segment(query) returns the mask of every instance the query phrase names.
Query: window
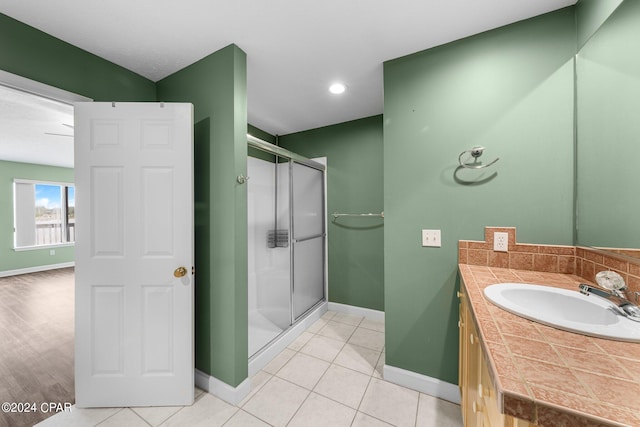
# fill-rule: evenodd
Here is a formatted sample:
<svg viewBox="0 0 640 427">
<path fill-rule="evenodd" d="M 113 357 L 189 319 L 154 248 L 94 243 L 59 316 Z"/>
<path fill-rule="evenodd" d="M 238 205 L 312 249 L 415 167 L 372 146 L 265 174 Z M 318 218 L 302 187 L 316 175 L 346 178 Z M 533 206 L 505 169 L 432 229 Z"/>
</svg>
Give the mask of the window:
<svg viewBox="0 0 640 427">
<path fill-rule="evenodd" d="M 14 245 L 15 249 L 48 246 L 68 245 L 75 241 L 75 189 L 72 184 L 47 182 L 40 182 L 21 180 L 14 180 Z"/>
</svg>

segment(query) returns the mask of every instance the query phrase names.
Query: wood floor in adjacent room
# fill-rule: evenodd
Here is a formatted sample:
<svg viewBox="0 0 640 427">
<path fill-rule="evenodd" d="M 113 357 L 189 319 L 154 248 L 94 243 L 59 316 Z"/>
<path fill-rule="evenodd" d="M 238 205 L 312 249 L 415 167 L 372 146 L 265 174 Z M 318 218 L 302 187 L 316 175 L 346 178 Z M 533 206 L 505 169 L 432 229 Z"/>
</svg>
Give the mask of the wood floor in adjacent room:
<svg viewBox="0 0 640 427">
<path fill-rule="evenodd" d="M 15 427 L 30 426 L 54 414 L 48 411 L 42 411 L 44 403 L 74 403 L 74 272 L 73 267 L 43 272 L 0 278 L 0 402 L 28 403 L 36 406 L 36 412 L 20 413 L 10 413 L 0 412 L 0 427 Z"/>
</svg>

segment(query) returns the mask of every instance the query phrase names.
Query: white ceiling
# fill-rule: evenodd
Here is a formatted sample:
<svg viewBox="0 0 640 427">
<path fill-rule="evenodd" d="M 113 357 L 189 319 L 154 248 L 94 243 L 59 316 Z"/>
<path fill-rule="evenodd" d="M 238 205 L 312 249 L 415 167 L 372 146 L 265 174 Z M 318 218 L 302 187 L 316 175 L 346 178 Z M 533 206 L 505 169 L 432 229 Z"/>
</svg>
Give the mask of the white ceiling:
<svg viewBox="0 0 640 427">
<path fill-rule="evenodd" d="M 73 136 L 73 106 L 0 85 L 0 159 L 10 161 L 52 165 L 57 166 L 72 167 L 74 155 Z"/>
<path fill-rule="evenodd" d="M 281 135 L 383 113 L 383 62 L 484 31 L 575 4 L 576 0 L 303 0 L 135 0 L 84 1 L 80 0 L 22 0 L 0 3 L 0 12 L 133 71 L 155 82 L 228 45 L 234 43 L 247 53 L 248 69 L 248 117 L 250 123 L 271 133 Z M 335 81 L 344 82 L 349 89 L 341 96 L 329 94 L 328 85 Z"/>
</svg>

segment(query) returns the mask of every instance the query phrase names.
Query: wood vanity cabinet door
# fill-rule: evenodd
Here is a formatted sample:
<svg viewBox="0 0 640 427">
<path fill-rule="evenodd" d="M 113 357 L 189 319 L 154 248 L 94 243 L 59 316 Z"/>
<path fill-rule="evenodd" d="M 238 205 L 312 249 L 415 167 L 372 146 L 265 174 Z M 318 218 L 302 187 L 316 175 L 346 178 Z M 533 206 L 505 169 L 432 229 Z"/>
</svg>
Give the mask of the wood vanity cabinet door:
<svg viewBox="0 0 640 427">
<path fill-rule="evenodd" d="M 496 391 L 488 371 L 488 364 L 483 353 L 477 328 L 470 310 L 466 294 L 462 290 L 458 295 L 460 299 L 459 330 L 459 385 L 461 392 L 461 405 L 464 427 L 534 427 L 534 425 L 522 420 L 505 415 L 499 412 Z"/>
<path fill-rule="evenodd" d="M 498 427 L 501 426 L 505 426 L 505 416 L 499 412 L 497 399 L 494 386 L 488 371 L 488 366 L 481 352 L 482 363 L 481 364 L 481 376 L 478 388 L 478 392 L 483 402 L 483 405 L 486 410 L 486 415 L 490 422 L 490 425 Z"/>
<path fill-rule="evenodd" d="M 462 291 L 459 295 L 460 299 L 460 330 L 459 343 L 460 347 L 459 360 L 459 380 L 461 392 L 461 408 L 465 427 L 474 427 L 486 425 L 485 423 L 481 399 L 480 400 L 477 392 L 480 379 L 481 353 L 481 349 L 479 343 L 479 336 L 468 306 L 466 295 Z"/>
<path fill-rule="evenodd" d="M 459 384 L 461 395 L 461 408 L 464 426 L 474 426 L 470 422 L 473 415 L 470 401 L 469 400 L 469 359 L 468 354 L 469 350 L 468 329 L 468 313 L 466 295 L 462 291 L 458 293 L 460 299 L 459 312 Z"/>
<path fill-rule="evenodd" d="M 470 422 L 469 426 L 482 426 L 486 425 L 484 421 L 484 415 L 485 409 L 482 400 L 478 394 L 478 385 L 480 382 L 482 361 L 482 350 L 479 341 L 479 335 L 475 323 L 468 309 L 467 312 L 467 320 L 468 330 L 467 337 L 469 346 L 468 349 L 468 396 L 471 407 Z"/>
<path fill-rule="evenodd" d="M 462 407 L 464 407 L 465 393 L 464 394 L 465 379 L 466 367 L 464 362 L 466 359 L 466 347 L 464 342 L 464 338 L 466 334 L 465 323 L 465 310 L 466 308 L 464 299 L 465 297 L 462 292 L 458 292 L 458 297 L 460 298 L 459 309 L 459 320 L 458 322 L 459 334 L 459 386 L 461 395 Z"/>
</svg>

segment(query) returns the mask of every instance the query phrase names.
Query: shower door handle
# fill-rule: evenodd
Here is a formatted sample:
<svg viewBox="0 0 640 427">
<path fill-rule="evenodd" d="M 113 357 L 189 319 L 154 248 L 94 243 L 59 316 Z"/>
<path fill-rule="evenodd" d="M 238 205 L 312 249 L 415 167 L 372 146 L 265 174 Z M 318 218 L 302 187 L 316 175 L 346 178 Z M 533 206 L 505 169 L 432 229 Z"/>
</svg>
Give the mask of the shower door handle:
<svg viewBox="0 0 640 427">
<path fill-rule="evenodd" d="M 294 243 L 298 243 L 314 239 L 322 237 L 326 237 L 326 233 L 322 233 L 317 235 L 309 236 L 297 239 L 292 239 L 293 244 Z"/>
</svg>

